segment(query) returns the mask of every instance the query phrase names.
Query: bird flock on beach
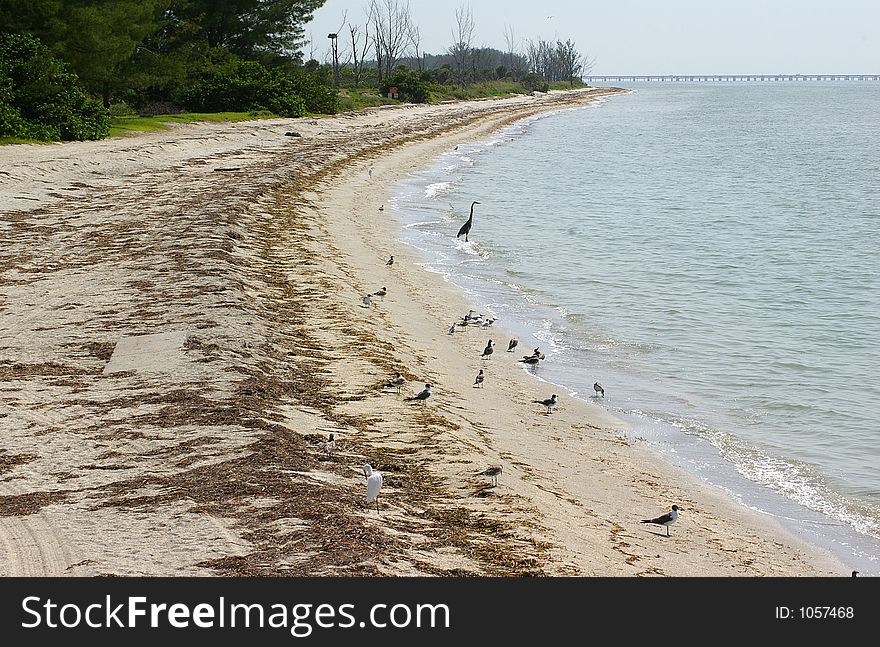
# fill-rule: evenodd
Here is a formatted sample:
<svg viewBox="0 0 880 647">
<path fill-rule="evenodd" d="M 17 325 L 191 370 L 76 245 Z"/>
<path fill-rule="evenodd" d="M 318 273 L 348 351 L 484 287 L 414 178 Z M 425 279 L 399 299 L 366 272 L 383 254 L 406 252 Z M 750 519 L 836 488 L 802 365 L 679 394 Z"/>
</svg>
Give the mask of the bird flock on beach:
<svg viewBox="0 0 880 647">
<path fill-rule="evenodd" d="M 486 316 L 471 308 L 467 313 L 451 322 L 447 330 L 447 335 L 455 335 L 473 328 L 484 330 L 491 328 L 496 322 L 495 316 Z M 375 503 L 377 513 L 380 512 L 379 496 L 383 483 L 383 475 L 367 462 L 361 469 L 367 486 L 366 503 L 369 508 Z M 658 516 L 640 520 L 640 523 L 666 527 L 666 536 L 669 536 L 669 526 L 677 521 L 681 508 L 677 505 L 672 505 L 670 510 Z M 427 406 L 433 395 L 433 386 L 431 382 L 424 382 L 424 386 L 417 392 L 403 397 L 404 402 Z M 547 357 L 537 346 L 530 354 L 523 355 L 516 362 L 534 371 Z M 541 406 L 541 411 L 549 417 L 559 406 L 559 394 L 553 393 L 548 397 L 536 397 L 531 402 Z M 399 396 L 408 381 L 401 371 L 389 377 L 382 384 L 383 388 L 392 389 Z M 497 487 L 499 478 L 503 473 L 503 465 L 492 465 L 475 473 L 476 475 L 491 478 L 491 487 Z M 366 294 L 362 298 L 362 307 L 371 308 L 376 297 L 382 300 L 389 294 L 388 287 L 384 286 Z M 456 238 L 463 236 L 467 243 L 473 226 L 474 207 L 481 202 L 473 201 L 470 206 L 470 215 L 458 231 Z M 488 369 L 480 368 L 474 379 L 473 388 L 483 389 L 490 375 Z M 492 360 L 496 344 L 494 339 L 489 338 L 480 355 L 480 360 Z M 335 436 L 331 433 L 324 443 L 324 452 L 331 457 L 336 448 Z M 594 397 L 605 398 L 605 389 L 599 381 L 593 383 Z M 514 337 L 507 342 L 506 352 L 514 353 L 519 345 L 519 340 Z M 385 268 L 392 268 L 396 262 L 392 254 L 384 262 Z"/>
</svg>

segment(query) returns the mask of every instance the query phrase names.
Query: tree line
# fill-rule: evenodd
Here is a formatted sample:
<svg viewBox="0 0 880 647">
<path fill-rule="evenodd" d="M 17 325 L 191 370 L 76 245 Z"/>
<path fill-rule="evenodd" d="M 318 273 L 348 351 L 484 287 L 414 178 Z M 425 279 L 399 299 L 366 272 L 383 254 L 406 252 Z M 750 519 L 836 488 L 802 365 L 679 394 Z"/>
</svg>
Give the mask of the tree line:
<svg viewBox="0 0 880 647">
<path fill-rule="evenodd" d="M 465 88 L 474 84 L 503 80 L 521 85 L 524 90 L 546 89 L 549 82 L 577 83 L 590 64 L 571 41 L 518 40 L 510 27 L 505 29 L 505 50 L 479 45 L 472 12 L 465 4 L 455 10 L 450 46 L 444 52 L 429 55 L 421 47 L 421 32 L 407 4 L 399 0 L 370 0 L 364 4 L 364 20 L 351 22 L 344 13 L 338 31 L 330 35 L 331 48 L 323 63 L 316 60 L 314 45 L 305 39 L 305 27 L 326 0 L 0 0 L 0 136 L 48 140 L 101 138 L 108 133 L 111 111 L 146 115 L 179 112 L 264 111 L 283 116 L 300 116 L 307 113 L 333 114 L 338 107 L 338 88 L 371 88 L 383 97 L 391 86 L 397 86 L 402 100 L 425 101 L 441 86 Z"/>
</svg>

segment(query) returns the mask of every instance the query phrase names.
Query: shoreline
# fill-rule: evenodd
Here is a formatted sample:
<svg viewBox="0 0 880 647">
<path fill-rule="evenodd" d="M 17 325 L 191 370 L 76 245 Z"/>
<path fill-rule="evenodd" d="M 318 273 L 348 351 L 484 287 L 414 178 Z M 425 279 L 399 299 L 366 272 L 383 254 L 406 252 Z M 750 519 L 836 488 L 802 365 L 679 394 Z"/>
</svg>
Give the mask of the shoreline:
<svg viewBox="0 0 880 647">
<path fill-rule="evenodd" d="M 397 226 L 379 206 L 387 203 L 390 184 L 461 141 L 471 141 L 525 117 L 586 100 L 588 93 L 558 93 L 542 97 L 375 110 L 317 120 L 284 120 L 182 128 L 109 146 L 69 146 L 70 156 L 22 150 L 9 169 L 17 183 L 12 207 L 39 207 L 9 213 L 10 251 L 3 254 L 3 325 L 17 334 L 0 345 L 0 382 L 11 413 L 0 420 L 0 542 L 8 548 L 0 567 L 2 575 L 289 575 L 841 575 L 848 572 L 838 561 L 663 460 L 655 451 L 615 434 L 622 423 L 597 406 L 563 398 L 560 411 L 545 416 L 531 400 L 548 395 L 503 352 L 502 327 L 491 332 L 499 347 L 491 360 L 480 360 L 486 334 L 445 334 L 448 323 L 470 308 L 465 295 L 419 265 L 418 254 L 396 239 Z M 363 508 L 364 483 L 357 470 L 366 461 L 385 475 L 382 514 Z M 423 409 L 380 387 L 396 370 L 405 374 L 410 396 L 429 380 L 436 392 Z M 669 538 L 638 520 L 658 515 L 675 502 L 684 509 Z M 496 488 L 477 472 L 498 462 L 505 466 Z M 384 285 L 389 295 L 362 309 L 359 297 Z M 319 447 L 328 432 L 336 433 L 338 451 L 328 458 Z M 477 369 L 487 369 L 486 389 L 471 388 Z M 46 188 L 47 168 L 69 186 Z M 154 334 L 140 349 L 118 340 Z M 293 127 L 302 138 L 282 135 Z"/>
</svg>

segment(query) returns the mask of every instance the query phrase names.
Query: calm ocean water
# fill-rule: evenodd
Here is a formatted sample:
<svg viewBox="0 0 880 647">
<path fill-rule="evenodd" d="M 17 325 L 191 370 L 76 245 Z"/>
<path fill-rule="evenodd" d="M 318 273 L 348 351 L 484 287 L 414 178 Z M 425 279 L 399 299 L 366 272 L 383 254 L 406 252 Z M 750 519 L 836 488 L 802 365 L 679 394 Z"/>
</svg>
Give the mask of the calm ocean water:
<svg viewBox="0 0 880 647">
<path fill-rule="evenodd" d="M 644 438 L 669 459 L 728 491 L 740 503 L 775 517 L 801 537 L 829 549 L 864 574 L 880 574 L 880 158 L 880 83 L 644 84 L 590 108 L 564 111 L 517 123 L 482 143 L 461 145 L 400 184 L 394 203 L 405 241 L 423 251 L 426 266 L 469 292 L 473 300 L 521 338 L 520 348 L 542 347 L 548 355 L 535 377 L 561 385 L 573 396 L 592 400 L 594 380 L 603 383 L 607 397 L 595 401 L 632 424 L 631 436 Z M 454 237 L 473 200 L 478 200 L 469 244 Z"/>
</svg>

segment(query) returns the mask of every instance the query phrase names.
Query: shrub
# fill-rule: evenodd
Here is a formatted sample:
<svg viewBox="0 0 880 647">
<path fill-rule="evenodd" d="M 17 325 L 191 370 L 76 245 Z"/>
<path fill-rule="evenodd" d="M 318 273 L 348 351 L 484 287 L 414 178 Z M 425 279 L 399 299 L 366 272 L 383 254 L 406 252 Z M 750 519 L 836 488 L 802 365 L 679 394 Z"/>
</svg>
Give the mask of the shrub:
<svg viewBox="0 0 880 647">
<path fill-rule="evenodd" d="M 409 68 L 403 66 L 396 68 L 391 76 L 385 79 L 380 87 L 379 92 L 381 96 L 387 96 L 390 87 L 397 87 L 400 100 L 416 103 L 424 103 L 428 101 L 431 85 L 427 75 L 419 75 Z"/>
<path fill-rule="evenodd" d="M 180 92 L 179 100 L 186 108 L 198 112 L 210 112 L 268 110 L 281 116 L 296 117 L 305 115 L 306 106 L 301 96 L 295 92 L 292 80 L 278 68 L 268 69 L 258 62 L 230 59 L 203 73 L 197 81 Z"/>
<path fill-rule="evenodd" d="M 66 64 L 52 57 L 47 48 L 29 34 L 7 34 L 0 36 L 0 137 L 14 137 L 47 141 L 97 139 L 106 137 L 110 126 L 109 113 L 100 102 L 85 95 L 78 86 L 78 78 Z"/>
</svg>

